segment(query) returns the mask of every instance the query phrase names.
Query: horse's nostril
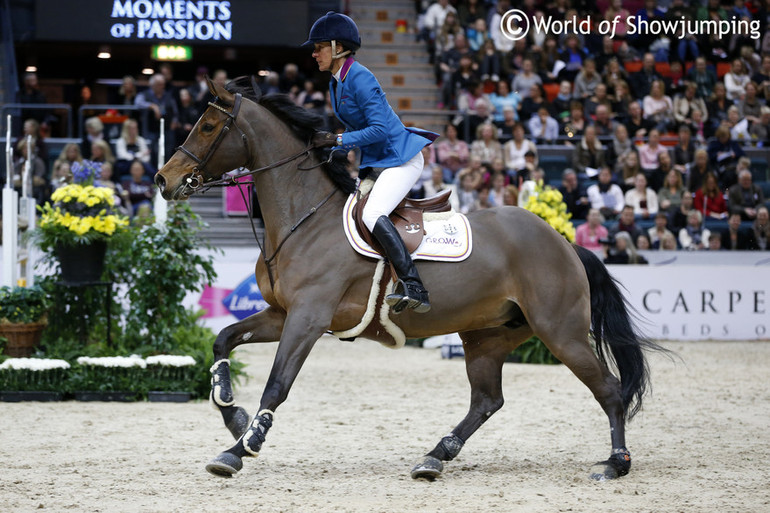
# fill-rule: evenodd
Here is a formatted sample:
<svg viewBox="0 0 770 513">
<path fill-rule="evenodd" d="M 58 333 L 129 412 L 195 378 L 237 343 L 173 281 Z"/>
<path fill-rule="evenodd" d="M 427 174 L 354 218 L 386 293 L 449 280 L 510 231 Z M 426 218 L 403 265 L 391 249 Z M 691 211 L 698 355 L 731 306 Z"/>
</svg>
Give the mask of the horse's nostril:
<svg viewBox="0 0 770 513">
<path fill-rule="evenodd" d="M 155 177 L 155 183 L 161 192 L 163 192 L 165 188 L 166 184 L 165 178 L 162 175 L 158 174 Z"/>
</svg>

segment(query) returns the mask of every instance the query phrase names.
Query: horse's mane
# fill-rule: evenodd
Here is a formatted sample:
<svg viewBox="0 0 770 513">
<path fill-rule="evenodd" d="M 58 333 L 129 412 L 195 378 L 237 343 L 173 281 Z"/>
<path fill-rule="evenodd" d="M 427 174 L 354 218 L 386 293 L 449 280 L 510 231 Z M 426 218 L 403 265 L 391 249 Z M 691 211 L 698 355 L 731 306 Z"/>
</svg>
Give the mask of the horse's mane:
<svg viewBox="0 0 770 513">
<path fill-rule="evenodd" d="M 315 113 L 295 104 L 288 95 L 274 93 L 262 95 L 253 90 L 250 78 L 242 77 L 227 83 L 226 89 L 232 93 L 241 93 L 243 97 L 247 98 L 266 108 L 275 115 L 290 128 L 297 138 L 307 144 L 315 133 L 324 125 L 323 119 Z M 330 162 L 323 165 L 323 169 L 336 186 L 346 194 L 354 193 L 356 186 L 356 181 L 350 175 L 347 168 L 348 163 L 346 153 L 341 151 L 335 151 Z M 319 159 L 324 161 L 328 160 L 329 150 L 324 148 L 317 148 L 313 151 Z"/>
</svg>

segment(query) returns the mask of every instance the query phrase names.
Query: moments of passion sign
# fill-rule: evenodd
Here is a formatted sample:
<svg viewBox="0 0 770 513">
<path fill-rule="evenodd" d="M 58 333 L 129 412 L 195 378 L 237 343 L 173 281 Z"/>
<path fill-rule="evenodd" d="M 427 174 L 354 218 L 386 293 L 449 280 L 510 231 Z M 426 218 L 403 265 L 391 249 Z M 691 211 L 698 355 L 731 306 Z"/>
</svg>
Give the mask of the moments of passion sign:
<svg viewBox="0 0 770 513">
<path fill-rule="evenodd" d="M 108 0 L 97 2 L 90 0 L 37 0 L 36 13 L 37 29 L 35 38 L 43 40 L 113 42 L 177 42 L 209 44 L 257 45 L 262 44 L 295 46 L 303 41 L 307 30 L 308 0 Z"/>
</svg>

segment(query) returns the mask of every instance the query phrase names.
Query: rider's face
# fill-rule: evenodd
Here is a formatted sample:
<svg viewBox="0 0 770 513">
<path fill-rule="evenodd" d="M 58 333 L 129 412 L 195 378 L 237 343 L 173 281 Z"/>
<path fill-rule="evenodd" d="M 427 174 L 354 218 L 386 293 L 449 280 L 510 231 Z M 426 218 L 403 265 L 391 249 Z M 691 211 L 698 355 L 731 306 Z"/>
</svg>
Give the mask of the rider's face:
<svg viewBox="0 0 770 513">
<path fill-rule="evenodd" d="M 328 42 L 323 42 L 314 44 L 314 50 L 312 56 L 317 62 L 320 71 L 330 71 L 333 59 L 332 60 L 331 44 Z"/>
</svg>

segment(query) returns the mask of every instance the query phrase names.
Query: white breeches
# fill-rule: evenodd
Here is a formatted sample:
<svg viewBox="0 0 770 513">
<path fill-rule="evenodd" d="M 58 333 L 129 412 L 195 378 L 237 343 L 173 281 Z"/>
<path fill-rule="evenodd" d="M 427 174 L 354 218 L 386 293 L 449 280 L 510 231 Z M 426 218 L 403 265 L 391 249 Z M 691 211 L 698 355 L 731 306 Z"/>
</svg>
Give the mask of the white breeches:
<svg viewBox="0 0 770 513">
<path fill-rule="evenodd" d="M 415 156 L 401 166 L 384 169 L 376 180 L 362 214 L 362 221 L 371 232 L 380 216 L 388 216 L 405 197 L 420 177 L 423 169 L 424 163 L 422 152 L 418 152 Z"/>
</svg>

